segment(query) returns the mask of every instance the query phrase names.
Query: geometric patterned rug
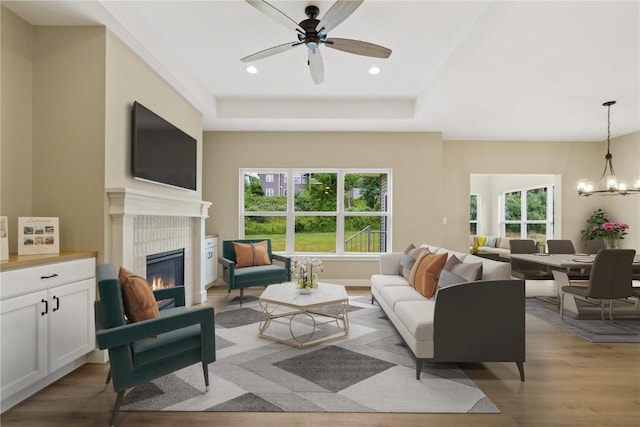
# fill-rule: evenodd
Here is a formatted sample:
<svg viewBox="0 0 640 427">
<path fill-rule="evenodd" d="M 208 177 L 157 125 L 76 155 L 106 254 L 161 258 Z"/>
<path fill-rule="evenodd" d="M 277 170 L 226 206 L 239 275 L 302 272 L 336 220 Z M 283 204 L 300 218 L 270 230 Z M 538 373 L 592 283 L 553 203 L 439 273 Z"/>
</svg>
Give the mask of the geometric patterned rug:
<svg viewBox="0 0 640 427">
<path fill-rule="evenodd" d="M 216 313 L 216 361 L 209 365 L 210 390 L 206 392 L 200 363 L 196 364 L 135 388 L 125 395 L 121 410 L 126 411 L 326 412 L 464 413 L 500 413 L 499 409 L 490 400 L 456 364 L 424 364 L 420 380 L 415 379 L 415 362 L 411 353 L 377 304 L 372 305 L 369 297 L 351 297 L 349 304 L 349 336 L 343 339 L 302 349 L 295 348 L 258 337 L 258 326 L 262 316 L 256 298 L 246 297 L 242 305 L 231 303 L 229 308 Z M 310 327 L 305 316 L 296 316 L 294 327 L 300 331 Z M 316 335 L 336 333 L 333 325 L 321 325 Z"/>
</svg>

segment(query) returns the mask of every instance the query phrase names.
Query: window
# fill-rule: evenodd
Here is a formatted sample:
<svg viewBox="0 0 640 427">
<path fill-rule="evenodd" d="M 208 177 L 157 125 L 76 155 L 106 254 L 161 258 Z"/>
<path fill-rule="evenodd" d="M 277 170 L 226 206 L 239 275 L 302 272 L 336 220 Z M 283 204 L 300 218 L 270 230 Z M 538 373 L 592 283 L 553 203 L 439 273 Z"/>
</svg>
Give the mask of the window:
<svg viewBox="0 0 640 427">
<path fill-rule="evenodd" d="M 266 182 L 270 183 L 274 181 L 274 175 L 272 174 L 266 174 L 265 177 L 265 182 Z"/>
<path fill-rule="evenodd" d="M 390 196 L 389 192 L 391 175 L 390 170 L 241 170 L 243 189 L 241 197 L 240 233 L 246 238 L 271 238 L 273 250 L 290 254 L 297 253 L 356 254 L 386 252 L 390 242 Z M 263 177 L 268 175 L 280 177 L 279 182 L 287 183 L 282 192 L 275 194 L 268 188 L 262 188 L 261 182 L 267 182 Z"/>
<path fill-rule="evenodd" d="M 470 235 L 474 235 L 478 234 L 478 194 L 471 194 L 470 197 Z"/>
<path fill-rule="evenodd" d="M 503 227 L 504 235 L 508 237 L 527 239 L 531 239 L 537 241 L 544 241 L 553 236 L 553 187 L 538 187 L 540 188 L 522 189 L 516 190 L 504 193 L 503 198 L 504 203 L 503 210 L 504 214 L 503 219 Z"/>
</svg>

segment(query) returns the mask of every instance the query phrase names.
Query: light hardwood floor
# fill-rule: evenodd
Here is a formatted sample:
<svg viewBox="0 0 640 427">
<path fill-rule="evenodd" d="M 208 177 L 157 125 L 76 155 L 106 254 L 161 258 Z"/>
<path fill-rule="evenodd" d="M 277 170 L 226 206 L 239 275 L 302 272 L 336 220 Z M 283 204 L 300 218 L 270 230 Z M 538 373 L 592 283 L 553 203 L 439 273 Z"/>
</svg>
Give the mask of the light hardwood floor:
<svg viewBox="0 0 640 427">
<path fill-rule="evenodd" d="M 274 426 L 558 426 L 640 426 L 640 344 L 591 344 L 527 314 L 527 360 L 525 364 L 526 381 L 520 383 L 515 363 L 462 364 L 462 368 L 501 410 L 501 414 L 435 414 L 245 413 L 200 413 L 120 412 L 117 426 Z M 2 427 L 25 426 L 107 426 L 115 395 L 111 389 L 102 392 L 108 365 L 87 364 L 3 414 L 0 419 Z M 224 307 L 227 300 L 227 290 L 215 287 L 209 289 L 208 302 L 218 309 Z M 368 289 L 349 290 L 351 295 L 369 295 Z M 260 293 L 261 289 L 247 290 L 248 295 Z"/>
</svg>

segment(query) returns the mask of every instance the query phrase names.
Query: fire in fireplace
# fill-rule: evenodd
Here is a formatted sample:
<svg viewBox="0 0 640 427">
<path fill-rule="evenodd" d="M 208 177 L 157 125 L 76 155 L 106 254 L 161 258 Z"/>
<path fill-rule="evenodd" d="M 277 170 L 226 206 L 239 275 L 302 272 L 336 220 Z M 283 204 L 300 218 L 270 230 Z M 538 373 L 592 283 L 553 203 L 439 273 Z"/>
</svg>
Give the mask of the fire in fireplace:
<svg viewBox="0 0 640 427">
<path fill-rule="evenodd" d="M 146 258 L 146 262 L 147 280 L 153 290 L 164 288 L 184 285 L 184 249 L 181 249 L 149 255 Z M 174 301 L 163 300 L 158 302 L 160 309 L 165 308 Z"/>
</svg>

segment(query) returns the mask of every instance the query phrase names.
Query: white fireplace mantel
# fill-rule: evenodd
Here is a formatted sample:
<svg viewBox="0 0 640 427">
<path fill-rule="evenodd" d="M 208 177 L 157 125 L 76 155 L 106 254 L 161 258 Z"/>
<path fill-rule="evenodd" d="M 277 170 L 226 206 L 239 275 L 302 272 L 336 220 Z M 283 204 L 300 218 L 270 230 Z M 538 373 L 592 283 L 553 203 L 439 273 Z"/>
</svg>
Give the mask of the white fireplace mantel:
<svg viewBox="0 0 640 427">
<path fill-rule="evenodd" d="M 187 306 L 206 301 L 205 276 L 203 257 L 204 251 L 205 222 L 212 202 L 177 197 L 170 195 L 149 192 L 128 188 L 105 188 L 109 201 L 108 213 L 110 218 L 111 238 L 111 263 L 115 266 L 124 266 L 135 267 L 134 272 L 145 277 L 146 271 L 140 260 L 146 255 L 153 253 L 154 247 L 170 245 L 177 239 L 186 244 L 185 251 L 185 294 Z M 149 222 L 143 217 L 155 217 L 162 222 L 160 227 L 145 228 L 142 224 Z M 185 221 L 187 225 L 175 227 L 169 230 L 163 228 L 167 222 L 170 228 L 174 222 L 184 225 Z M 149 219 L 153 222 L 158 220 Z"/>
<path fill-rule="evenodd" d="M 109 188 L 105 190 L 110 201 L 109 213 L 111 216 L 128 215 L 185 216 L 207 218 L 209 208 L 212 202 L 177 197 L 163 194 L 153 193 L 127 188 Z"/>
</svg>

